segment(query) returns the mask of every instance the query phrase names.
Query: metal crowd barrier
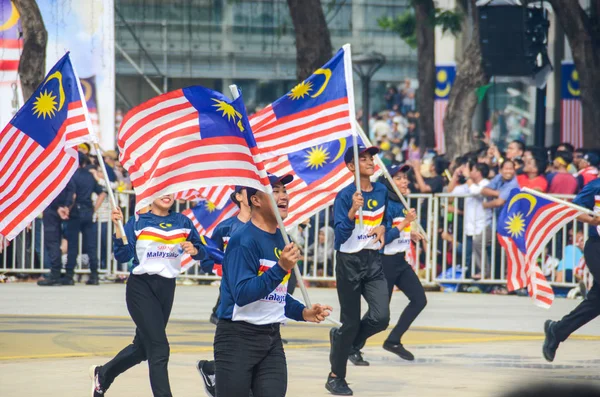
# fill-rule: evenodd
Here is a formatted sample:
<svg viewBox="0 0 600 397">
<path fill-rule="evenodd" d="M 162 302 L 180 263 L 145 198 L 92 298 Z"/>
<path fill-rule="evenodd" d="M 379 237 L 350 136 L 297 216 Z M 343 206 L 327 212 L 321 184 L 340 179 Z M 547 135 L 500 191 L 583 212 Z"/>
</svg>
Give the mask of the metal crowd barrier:
<svg viewBox="0 0 600 397">
<path fill-rule="evenodd" d="M 466 196 L 445 193 L 436 195 L 426 194 L 414 194 L 409 196 L 411 207 L 417 211 L 421 224 L 427 232 L 427 240 L 413 245 L 412 265 L 424 285 L 454 285 L 467 284 L 500 285 L 506 284 L 506 255 L 495 238 L 498 228 L 496 212 L 492 215 L 491 225 L 478 238 L 467 236 L 463 213 Z M 333 224 L 331 206 L 312 217 L 301 230 L 287 230 L 302 249 L 303 259 L 299 265 L 304 279 L 318 286 L 332 286 L 336 276 L 336 259 L 332 246 Z M 48 272 L 50 267 L 44 251 L 43 226 L 41 216 L 32 221 L 31 229 L 24 231 L 9 244 L 5 241 L 0 243 L 0 273 L 40 274 Z M 542 259 L 542 268 L 552 285 L 564 287 L 574 287 L 578 281 L 575 276 L 576 258 L 576 249 L 570 248 L 570 257 L 565 258 L 563 254 L 569 244 L 569 233 L 576 237 L 582 231 L 584 242 L 588 236 L 587 224 L 582 229 L 575 220 L 558 232 L 548 245 L 548 256 L 551 260 Z M 97 232 L 97 252 L 93 253 L 98 259 L 100 273 L 108 277 L 125 276 L 129 273 L 129 265 L 117 263 L 112 256 L 112 244 L 113 224 L 107 219 L 100 219 L 96 222 Z M 180 276 L 184 279 L 207 280 L 218 280 L 217 275 L 205 273 L 196 265 Z M 133 212 L 130 206 L 133 190 L 116 193 L 126 220 Z M 75 272 L 79 274 L 89 273 L 87 256 L 91 253 L 82 252 L 82 239 L 80 234 L 78 256 Z M 175 211 L 181 211 L 190 207 L 191 202 L 176 202 Z M 323 241 L 319 244 L 321 228 L 324 232 Z M 556 196 L 570 200 L 574 196 Z M 586 272 L 583 280 L 587 282 L 589 277 Z M 477 258 L 472 252 L 482 252 Z M 472 246 L 470 255 L 467 248 Z M 557 267 L 562 259 L 562 267 Z"/>
</svg>

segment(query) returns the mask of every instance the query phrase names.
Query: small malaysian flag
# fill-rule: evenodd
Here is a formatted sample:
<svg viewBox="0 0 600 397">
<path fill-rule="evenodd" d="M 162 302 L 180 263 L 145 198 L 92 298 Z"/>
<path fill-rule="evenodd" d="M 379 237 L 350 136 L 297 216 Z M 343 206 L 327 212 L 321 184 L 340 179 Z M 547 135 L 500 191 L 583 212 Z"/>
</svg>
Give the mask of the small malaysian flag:
<svg viewBox="0 0 600 397">
<path fill-rule="evenodd" d="M 443 122 L 448 104 L 450 91 L 455 79 L 456 71 L 455 65 L 438 65 L 436 68 L 436 81 L 434 101 L 434 126 L 436 150 L 440 155 L 446 152 Z"/>
<path fill-rule="evenodd" d="M 96 80 L 95 76 L 92 76 L 88 78 L 81 78 L 80 80 L 88 110 L 91 122 L 94 129 L 94 132 L 99 138 L 100 134 L 100 126 L 99 113 L 97 104 L 96 93 Z"/>
<path fill-rule="evenodd" d="M 572 144 L 575 148 L 579 148 L 583 147 L 583 131 L 582 110 L 579 79 L 578 73 L 573 62 L 563 62 L 562 67 L 561 76 L 562 80 L 561 91 L 562 98 L 561 103 L 561 114 L 562 118 L 561 127 L 561 142 L 566 142 Z"/>
<path fill-rule="evenodd" d="M 64 188 L 78 167 L 78 156 L 75 147 L 84 141 L 95 141 L 90 129 L 91 124 L 88 117 L 80 85 L 67 53 L 50 71 L 43 82 L 0 134 L 0 234 L 11 240 L 45 209 Z"/>
<path fill-rule="evenodd" d="M 22 29 L 20 16 L 14 4 L 9 0 L 0 0 L 0 81 L 15 81 L 17 78 L 17 74 L 23 43 L 21 36 Z M 11 77 L 6 78 L 5 74 Z"/>
<path fill-rule="evenodd" d="M 165 194 L 173 194 L 203 187 L 230 185 L 248 186 L 268 192 L 271 188 L 254 140 L 241 96 L 233 101 L 217 92 L 197 85 L 160 95 L 132 109 L 124 118 L 118 137 L 121 162 L 128 171 L 136 194 L 136 211 L 150 204 L 155 198 Z"/>
<path fill-rule="evenodd" d="M 577 210 L 564 204 L 551 201 L 529 192 L 513 189 L 500 215 L 498 222 L 498 236 L 501 246 L 505 249 L 507 257 L 507 286 L 509 291 L 527 288 L 530 295 L 538 306 L 546 308 L 550 307 L 554 299 L 554 293 L 536 262 L 543 249 L 556 233 L 580 214 Z"/>
</svg>

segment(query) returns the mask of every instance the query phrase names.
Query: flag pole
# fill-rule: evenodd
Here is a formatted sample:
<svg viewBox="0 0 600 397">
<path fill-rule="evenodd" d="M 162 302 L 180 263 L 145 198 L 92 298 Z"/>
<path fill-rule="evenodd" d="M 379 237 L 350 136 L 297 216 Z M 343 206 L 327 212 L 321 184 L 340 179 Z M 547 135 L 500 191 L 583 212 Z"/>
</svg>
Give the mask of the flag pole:
<svg viewBox="0 0 600 397">
<path fill-rule="evenodd" d="M 351 48 L 351 44 L 346 44 L 342 47 L 344 51 L 344 66 L 345 78 L 349 107 L 349 115 L 351 126 L 351 130 L 353 141 L 353 145 L 355 173 L 354 178 L 355 176 L 356 191 L 362 193 L 360 185 L 359 158 L 358 150 L 357 133 L 354 121 L 356 120 L 354 100 L 353 79 Z M 363 219 L 363 212 L 361 207 L 358 212 L 359 216 L 359 225 L 362 230 L 364 224 Z"/>
<path fill-rule="evenodd" d="M 109 179 L 107 174 L 106 167 L 101 154 L 97 136 L 95 136 L 94 130 L 91 121 L 82 87 L 74 64 L 71 61 L 71 65 L 76 79 L 78 91 L 81 99 L 86 125 L 91 135 L 95 138 L 92 144 L 96 152 L 97 158 L 103 172 L 105 183 L 112 209 L 116 209 L 117 205 Z M 128 242 L 124 228 L 123 223 L 120 219 L 118 222 L 118 226 L 122 236 L 122 241 L 127 246 Z"/>
<path fill-rule="evenodd" d="M 580 206 L 559 198 L 554 197 L 549 195 L 526 187 L 521 190 L 532 195 L 535 195 L 550 201 L 564 205 L 569 207 L 578 211 L 594 217 L 599 216 L 599 214 L 594 212 L 594 211 L 584 207 Z"/>
<path fill-rule="evenodd" d="M 405 197 L 403 196 L 394 182 L 386 166 L 378 156 L 375 156 L 375 161 L 382 171 L 383 174 L 390 184 L 392 188 L 399 198 L 407 210 L 410 206 Z M 364 132 L 359 124 L 355 120 L 354 122 L 356 125 L 357 130 L 360 135 L 362 140 L 369 146 L 372 145 Z M 429 242 L 429 237 L 428 239 L 427 233 L 419 222 L 417 221 L 419 231 L 424 237 L 427 242 Z"/>
<path fill-rule="evenodd" d="M 272 208 L 275 216 L 285 244 L 288 245 L 291 241 L 285 229 L 285 225 L 277 208 L 277 204 L 275 200 L 273 190 L 269 185 L 269 190 L 267 193 Z M 304 301 L 306 307 L 312 308 L 312 304 L 306 287 L 301 273 L 296 264 L 293 269 L 295 275 L 300 286 L 301 291 Z M 239 91 L 236 85 L 230 85 L 229 87 L 231 92 L 234 99 L 236 99 L 240 96 Z M 339 326 L 342 324 L 335 320 L 328 317 L 326 319 L 331 322 Z"/>
</svg>

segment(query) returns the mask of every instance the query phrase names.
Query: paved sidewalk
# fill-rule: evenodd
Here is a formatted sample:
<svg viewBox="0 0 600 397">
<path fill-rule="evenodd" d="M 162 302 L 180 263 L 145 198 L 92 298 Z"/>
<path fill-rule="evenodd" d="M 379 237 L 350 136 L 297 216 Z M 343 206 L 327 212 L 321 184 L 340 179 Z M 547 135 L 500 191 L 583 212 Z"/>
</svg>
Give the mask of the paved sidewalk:
<svg viewBox="0 0 600 397">
<path fill-rule="evenodd" d="M 555 364 L 546 363 L 541 355 L 543 321 L 547 318 L 557 319 L 577 305 L 578 301 L 557 299 L 550 311 L 539 309 L 527 298 L 485 295 L 428 293 L 429 305 L 403 341 L 418 359 L 413 363 L 405 362 L 379 348 L 387 333 L 381 333 L 370 340 L 364 351 L 370 367 L 349 367 L 348 378 L 356 396 L 499 396 L 510 388 L 533 382 L 590 382 L 600 385 L 600 321 L 592 322 L 559 348 Z M 126 312 L 123 285 L 108 284 L 97 287 L 86 286 L 43 288 L 30 284 L 2 284 L 0 291 L 0 396 L 47 396 L 78 397 L 89 396 L 88 365 L 102 363 L 132 340 L 133 324 Z M 214 327 L 206 320 L 218 293 L 216 287 L 180 286 L 177 290 L 176 301 L 168 331 L 171 343 L 170 378 L 175 396 L 204 396 L 202 383 L 193 365 L 198 358 L 211 358 Z M 323 386 L 328 370 L 328 326 L 291 323 L 281 331 L 290 344 L 285 346 L 289 372 L 288 396 L 328 396 Z M 119 377 L 106 396 L 150 397 L 147 365 L 141 364 Z M 336 290 L 310 289 L 311 299 L 338 307 Z M 392 299 L 392 321 L 396 321 L 407 300 L 398 292 Z"/>
</svg>

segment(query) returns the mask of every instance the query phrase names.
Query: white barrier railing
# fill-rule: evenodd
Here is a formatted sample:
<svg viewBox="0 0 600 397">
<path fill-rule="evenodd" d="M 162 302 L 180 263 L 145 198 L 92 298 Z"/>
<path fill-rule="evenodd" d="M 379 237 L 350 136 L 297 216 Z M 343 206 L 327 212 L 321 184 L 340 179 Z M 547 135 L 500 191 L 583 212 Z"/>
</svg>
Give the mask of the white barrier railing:
<svg viewBox="0 0 600 397">
<path fill-rule="evenodd" d="M 423 284 L 506 284 L 506 255 L 495 238 L 498 227 L 496 213 L 492 217 L 491 224 L 478 236 L 468 236 L 464 223 L 464 203 L 467 196 L 445 194 L 415 194 L 409 196 L 411 207 L 416 209 L 420 221 L 427 233 L 427 240 L 414 245 L 415 269 Z M 333 221 L 330 207 L 317 214 L 297 230 L 289 230 L 291 237 L 302 247 L 303 259 L 299 265 L 305 281 L 319 285 L 331 286 L 336 276 L 336 261 L 333 249 Z M 44 248 L 42 220 L 40 216 L 31 224 L 31 229 L 23 232 L 9 244 L 5 240 L 0 245 L 0 273 L 27 273 L 32 274 L 48 272 L 50 267 Z M 549 260 L 542 260 L 542 268 L 553 285 L 571 287 L 577 283 L 574 272 L 578 255 L 577 237 L 586 241 L 588 234 L 587 224 L 582 227 L 575 221 L 558 231 L 549 244 Z M 95 253 L 98 261 L 99 273 L 110 275 L 127 275 L 130 271 L 128 264 L 119 264 L 112 257 L 112 244 L 113 224 L 105 218 L 96 222 L 97 237 L 97 249 Z M 89 273 L 87 253 L 82 251 L 82 238 L 80 234 L 76 274 Z M 219 279 L 215 275 L 203 273 L 199 266 L 193 266 L 181 278 L 212 280 Z M 132 191 L 117 193 L 126 219 L 133 213 L 130 207 Z M 181 211 L 190 207 L 191 202 L 176 202 L 175 211 Z M 63 240 L 62 249 L 64 265 L 66 254 Z M 573 196 L 559 196 L 568 199 Z M 570 232 L 575 240 L 568 236 Z M 565 256 L 567 250 L 570 256 Z"/>
</svg>

